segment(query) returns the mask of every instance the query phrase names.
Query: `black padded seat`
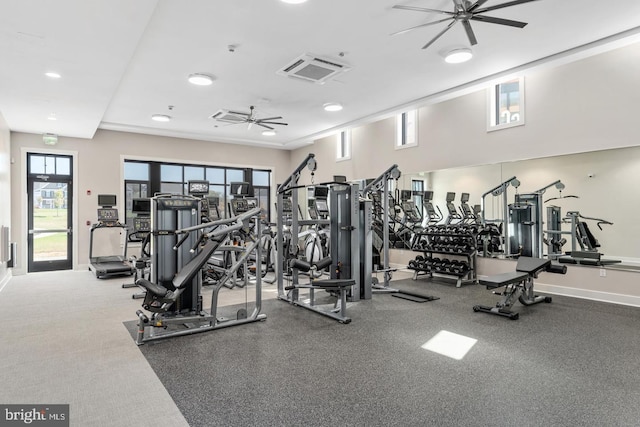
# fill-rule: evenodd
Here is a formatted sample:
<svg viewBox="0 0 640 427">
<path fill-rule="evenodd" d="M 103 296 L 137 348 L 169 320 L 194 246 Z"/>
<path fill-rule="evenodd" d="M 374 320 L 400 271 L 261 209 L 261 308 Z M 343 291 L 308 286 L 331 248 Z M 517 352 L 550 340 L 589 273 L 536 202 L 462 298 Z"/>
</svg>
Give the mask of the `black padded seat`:
<svg viewBox="0 0 640 427">
<path fill-rule="evenodd" d="M 136 285 L 141 286 L 149 292 L 159 297 L 164 297 L 168 293 L 168 289 L 167 289 L 161 285 L 151 282 L 143 278 L 141 278 L 136 281 Z"/>
<path fill-rule="evenodd" d="M 514 272 L 509 272 L 491 276 L 483 279 L 479 279 L 479 284 L 486 286 L 487 289 L 493 289 L 497 288 L 511 284 L 521 282 L 526 279 L 529 275 L 528 273 L 516 271 L 512 271 Z"/>
<path fill-rule="evenodd" d="M 323 280 L 316 280 L 312 282 L 312 286 L 316 287 L 328 289 L 329 288 L 342 288 L 351 286 L 355 285 L 355 280 L 351 279 L 327 279 Z"/>
</svg>

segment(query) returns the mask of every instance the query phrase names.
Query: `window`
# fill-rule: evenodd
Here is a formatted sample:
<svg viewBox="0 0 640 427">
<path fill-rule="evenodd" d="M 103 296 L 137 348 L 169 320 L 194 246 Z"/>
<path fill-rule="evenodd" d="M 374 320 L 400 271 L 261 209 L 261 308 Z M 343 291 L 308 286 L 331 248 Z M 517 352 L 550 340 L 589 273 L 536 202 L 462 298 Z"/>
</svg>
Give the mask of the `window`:
<svg viewBox="0 0 640 427">
<path fill-rule="evenodd" d="M 218 197 L 218 209 L 222 218 L 226 218 L 226 208 L 230 199 L 230 182 L 248 182 L 254 186 L 255 194 L 260 206 L 265 212 L 265 219 L 269 219 L 270 191 L 271 171 L 235 168 L 153 162 L 135 161 L 125 160 L 124 167 L 126 220 L 128 221 L 134 216 L 132 212 L 132 202 L 134 198 L 144 198 L 151 197 L 157 193 L 187 194 L 187 183 L 191 180 L 209 180 L 209 197 Z M 44 168 L 44 160 L 39 167 Z"/>
<path fill-rule="evenodd" d="M 36 174 L 55 175 L 66 176 L 71 175 L 71 158 L 64 156 L 48 155 L 44 155 L 29 154 L 28 165 L 28 174 Z"/>
<path fill-rule="evenodd" d="M 134 216 L 132 211 L 133 203 L 133 199 L 142 198 L 146 198 L 150 196 L 149 186 L 150 176 L 150 167 L 149 163 L 143 162 L 139 162 L 125 161 L 124 168 L 125 190 L 125 222 L 129 222 Z"/>
<path fill-rule="evenodd" d="M 396 120 L 396 148 L 400 148 L 413 147 L 418 145 L 417 130 L 417 119 L 418 115 L 417 110 L 412 110 L 397 115 Z"/>
<path fill-rule="evenodd" d="M 419 213 L 423 213 L 423 203 L 424 185 L 424 181 L 420 180 L 412 180 L 411 188 L 412 192 L 413 198 L 414 203 Z"/>
<path fill-rule="evenodd" d="M 495 130 L 516 126 L 524 125 L 524 78 L 520 77 L 497 84 L 489 89 L 489 104 L 488 108 L 489 112 L 488 116 L 489 118 L 488 131 Z"/>
<path fill-rule="evenodd" d="M 346 130 L 341 132 L 337 136 L 337 160 L 347 160 L 351 158 L 351 130 Z"/>
</svg>

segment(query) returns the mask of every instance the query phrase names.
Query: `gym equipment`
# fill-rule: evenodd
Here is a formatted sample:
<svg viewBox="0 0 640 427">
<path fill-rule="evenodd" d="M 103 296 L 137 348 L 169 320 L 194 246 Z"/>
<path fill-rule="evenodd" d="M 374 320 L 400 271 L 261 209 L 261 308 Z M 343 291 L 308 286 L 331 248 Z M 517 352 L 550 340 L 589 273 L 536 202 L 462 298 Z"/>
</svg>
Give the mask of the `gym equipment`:
<svg viewBox="0 0 640 427">
<path fill-rule="evenodd" d="M 442 212 L 438 206 L 434 206 L 432 202 L 433 196 L 433 191 L 424 191 L 423 196 L 423 204 L 425 215 L 423 222 L 423 226 L 433 225 L 438 223 L 443 220 L 443 216 Z M 436 214 L 436 208 L 439 211 Z"/>
<path fill-rule="evenodd" d="M 519 257 L 516 267 L 516 271 L 490 276 L 480 280 L 480 284 L 484 285 L 489 289 L 494 289 L 505 287 L 504 291 L 500 293 L 493 291 L 498 295 L 502 295 L 503 298 L 493 307 L 481 305 L 475 305 L 473 308 L 474 312 L 483 312 L 507 317 L 512 320 L 518 319 L 519 314 L 510 310 L 513 305 L 518 299 L 523 305 L 531 305 L 543 302 L 548 303 L 552 301 L 552 297 L 537 296 L 534 292 L 534 280 L 540 272 L 545 271 L 560 274 L 566 274 L 566 266 L 552 265 L 551 260 L 545 259 L 526 257 Z"/>
<path fill-rule="evenodd" d="M 408 268 L 414 271 L 413 279 L 417 280 L 420 275 L 428 275 L 433 278 L 434 273 L 456 277 L 456 287 L 460 287 L 464 283 L 477 283 L 476 264 L 477 251 L 476 246 L 478 226 L 469 224 L 460 223 L 454 224 L 431 225 L 421 232 L 416 233 L 416 243 L 412 249 L 423 253 L 415 257 L 414 263 L 409 263 Z M 465 259 L 441 259 L 433 256 L 435 254 L 460 257 Z"/>
<path fill-rule="evenodd" d="M 555 186 L 561 193 L 565 186 L 559 179 L 531 193 L 520 194 L 516 194 L 515 199 L 515 203 L 509 205 L 509 230 L 512 230 L 510 246 L 511 254 L 539 258 L 543 258 L 543 196 L 547 189 Z"/>
<path fill-rule="evenodd" d="M 255 305 L 250 315 L 244 307 L 238 310 L 235 319 L 217 317 L 219 291 L 241 265 L 245 263 L 251 255 L 260 260 L 262 241 L 258 239 L 248 246 L 237 261 L 217 284 L 212 293 L 210 311 L 206 312 L 202 306 L 202 296 L 200 292 L 200 272 L 210 257 L 228 237 L 230 233 L 249 233 L 254 226 L 255 234 L 261 236 L 260 208 L 255 208 L 239 216 L 184 228 L 171 231 L 159 227 L 154 220 L 166 225 L 173 220 L 179 223 L 187 222 L 186 208 L 193 201 L 182 197 L 164 199 L 156 197 L 152 218 L 153 228 L 158 230 L 157 235 L 167 238 L 152 245 L 153 259 L 163 258 L 173 265 L 172 258 L 163 252 L 167 249 L 174 252 L 178 258 L 184 258 L 184 254 L 192 251 L 196 253 L 168 280 L 162 276 L 163 271 L 155 268 L 151 269 L 156 272 L 151 281 L 141 278 L 135 283 L 146 290 L 143 309 L 153 314 L 149 316 L 142 310 L 135 311 L 138 318 L 138 331 L 135 344 L 141 345 L 150 341 L 197 333 L 264 320 L 267 316 L 261 313 L 261 284 L 260 263 L 256 264 L 257 272 L 255 282 Z M 185 235 L 172 247 L 168 245 L 169 241 L 175 241 L 178 235 Z M 194 242 L 190 250 L 187 246 L 187 242 Z M 208 228 L 212 230 L 200 234 L 203 230 Z M 191 307 L 187 306 L 191 302 L 196 304 Z"/>
<path fill-rule="evenodd" d="M 311 172 L 311 184 L 313 185 L 313 176 L 317 166 L 314 154 L 309 154 L 290 176 L 278 187 L 277 218 L 277 273 L 278 299 L 288 302 L 337 320 L 342 323 L 348 323 L 352 320 L 346 315 L 346 300 L 356 301 L 370 297 L 370 269 L 368 277 L 360 264 L 360 204 L 358 199 L 356 186 L 343 183 L 334 184 L 330 188 L 329 197 L 330 219 L 303 220 L 292 214 L 289 224 L 285 224 L 285 200 L 290 199 L 291 205 L 298 205 L 298 190 L 307 188 L 297 185 L 302 171 L 307 167 Z M 329 225 L 332 254 L 316 262 L 298 259 L 298 244 L 300 226 Z M 332 310 L 325 310 L 316 304 L 315 293 L 317 289 L 325 290 L 331 295 L 338 294 L 336 304 Z M 331 264 L 331 280 L 315 280 L 313 272 L 326 268 Z M 306 284 L 300 283 L 300 272 L 309 273 L 310 282 Z M 300 298 L 300 289 L 309 289 L 309 301 Z M 285 286 L 285 268 L 290 274 L 290 284 Z M 362 259 L 371 261 L 370 253 Z"/>
<path fill-rule="evenodd" d="M 567 263 L 589 265 L 597 265 L 601 266 L 614 264 L 622 262 L 620 260 L 604 259 L 598 249 L 601 245 L 590 230 L 587 223 L 582 220 L 589 220 L 596 221 L 596 224 L 601 231 L 603 224 L 609 225 L 613 225 L 613 223 L 604 219 L 584 216 L 577 211 L 569 211 L 563 221 L 571 223 L 571 232 L 562 232 L 562 234 L 571 234 L 571 251 L 565 255 L 558 258 L 559 263 Z"/>
<path fill-rule="evenodd" d="M 418 302 L 431 301 L 438 299 L 437 297 L 416 294 L 389 287 L 392 274 L 398 269 L 389 267 L 389 255 L 391 223 L 388 210 L 382 210 L 381 222 L 383 235 L 382 250 L 383 265 L 373 273 L 383 273 L 383 282 L 381 285 L 376 278 L 372 284 L 372 293 L 389 293 L 393 296 Z M 401 174 L 396 164 L 394 164 L 379 176 L 373 180 L 369 182 L 361 192 L 363 198 L 369 197 L 373 198 L 382 193 L 382 202 L 383 206 L 388 206 L 390 196 L 387 190 L 389 181 L 393 179 L 398 180 Z"/>
<path fill-rule="evenodd" d="M 94 256 L 94 233 L 98 230 L 112 230 L 117 229 L 126 230 L 127 226 L 119 222 L 118 217 L 118 210 L 112 207 L 116 204 L 116 195 L 98 195 L 98 203 L 101 207 L 97 209 L 98 222 L 91 227 L 90 234 L 89 263 L 89 270 L 94 272 L 97 278 L 102 278 L 123 275 L 134 275 L 135 269 L 128 261 L 126 257 L 128 239 L 124 239 L 123 251 L 123 255 Z"/>
<path fill-rule="evenodd" d="M 139 287 L 135 284 L 139 278 L 143 278 L 148 279 L 150 276 L 150 240 L 151 222 L 149 216 L 140 216 L 133 218 L 133 229 L 129 236 L 134 235 L 141 239 L 140 256 L 136 257 L 135 255 L 131 256 L 129 261 L 135 270 L 132 283 L 126 283 L 122 284 L 122 288 L 128 288 Z M 144 298 L 144 292 L 140 293 L 134 293 L 131 298 L 135 299 Z"/>
<path fill-rule="evenodd" d="M 477 223 L 479 219 L 477 214 L 472 209 L 468 204 L 469 198 L 470 197 L 469 193 L 461 193 L 461 197 L 460 201 L 461 203 L 459 207 L 461 216 L 462 217 L 461 222 L 468 224 L 473 224 Z"/>
<path fill-rule="evenodd" d="M 381 269 L 377 268 L 375 273 L 383 273 L 383 284 L 375 283 L 372 284 L 373 292 L 390 292 L 394 293 L 399 291 L 388 286 L 393 273 L 396 269 L 390 268 L 389 261 L 390 231 L 390 222 L 391 220 L 388 209 L 383 209 L 381 221 L 382 231 L 383 236 L 382 259 L 383 264 Z M 380 175 L 365 186 L 361 193 L 364 198 L 370 197 L 374 198 L 376 194 L 382 193 L 381 201 L 382 207 L 388 207 L 390 195 L 387 190 L 389 181 L 393 179 L 396 180 L 400 178 L 401 173 L 396 164 L 394 164 Z"/>
<path fill-rule="evenodd" d="M 509 216 L 507 194 L 507 190 L 510 185 L 517 189 L 520 185 L 520 181 L 514 176 L 495 187 L 489 190 L 482 195 L 480 208 L 482 225 L 486 227 L 489 224 L 494 224 L 500 232 L 500 237 L 497 243 L 497 251 L 495 241 L 490 244 L 488 239 L 483 239 L 483 248 L 482 252 L 483 256 L 490 256 L 502 252 L 501 247 L 504 241 L 504 254 L 511 254 L 510 244 L 511 246 L 509 228 L 504 226 Z M 490 219 L 486 218 L 487 208 L 486 197 L 490 195 L 496 197 L 501 196 L 500 204 L 502 209 L 501 217 Z"/>
<path fill-rule="evenodd" d="M 448 213 L 448 217 L 445 221 L 445 224 L 451 224 L 455 221 L 460 222 L 463 218 L 458 212 L 453 203 L 455 199 L 455 192 L 446 192 L 446 205 Z"/>
</svg>

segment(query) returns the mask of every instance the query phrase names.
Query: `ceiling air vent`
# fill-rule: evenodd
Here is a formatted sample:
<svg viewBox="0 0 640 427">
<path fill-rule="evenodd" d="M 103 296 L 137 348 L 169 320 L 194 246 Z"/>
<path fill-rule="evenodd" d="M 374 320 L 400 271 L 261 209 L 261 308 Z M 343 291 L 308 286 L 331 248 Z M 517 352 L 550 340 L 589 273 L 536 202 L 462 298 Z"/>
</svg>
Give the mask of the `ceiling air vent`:
<svg viewBox="0 0 640 427">
<path fill-rule="evenodd" d="M 218 121 L 229 123 L 235 123 L 242 122 L 244 118 L 237 116 L 239 115 L 235 115 L 228 110 L 227 110 L 222 109 L 217 111 L 217 112 L 210 116 L 211 119 L 214 119 Z"/>
<path fill-rule="evenodd" d="M 277 74 L 309 81 L 320 84 L 324 84 L 328 80 L 333 78 L 340 73 L 348 71 L 350 68 L 344 64 L 341 64 L 329 59 L 319 57 L 309 54 L 305 54 L 290 62 L 288 65 L 277 71 Z"/>
</svg>

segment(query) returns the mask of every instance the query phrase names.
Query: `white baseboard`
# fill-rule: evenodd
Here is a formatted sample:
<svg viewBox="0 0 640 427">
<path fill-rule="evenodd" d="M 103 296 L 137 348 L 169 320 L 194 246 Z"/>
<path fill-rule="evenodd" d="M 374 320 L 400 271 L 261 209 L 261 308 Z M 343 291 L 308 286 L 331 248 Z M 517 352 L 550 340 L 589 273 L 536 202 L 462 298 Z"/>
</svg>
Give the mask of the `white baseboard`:
<svg viewBox="0 0 640 427">
<path fill-rule="evenodd" d="M 78 271 L 85 271 L 89 270 L 89 265 L 87 264 L 78 264 L 75 270 Z"/>
<path fill-rule="evenodd" d="M 7 269 L 7 272 L 3 279 L 0 282 L 0 292 L 1 292 L 12 277 L 12 271 L 11 269 Z"/>
<path fill-rule="evenodd" d="M 574 288 L 546 284 L 536 283 L 534 288 L 538 291 L 551 294 L 573 297 L 597 301 L 617 304 L 638 307 L 640 307 L 640 297 L 638 296 L 628 295 Z"/>
</svg>

